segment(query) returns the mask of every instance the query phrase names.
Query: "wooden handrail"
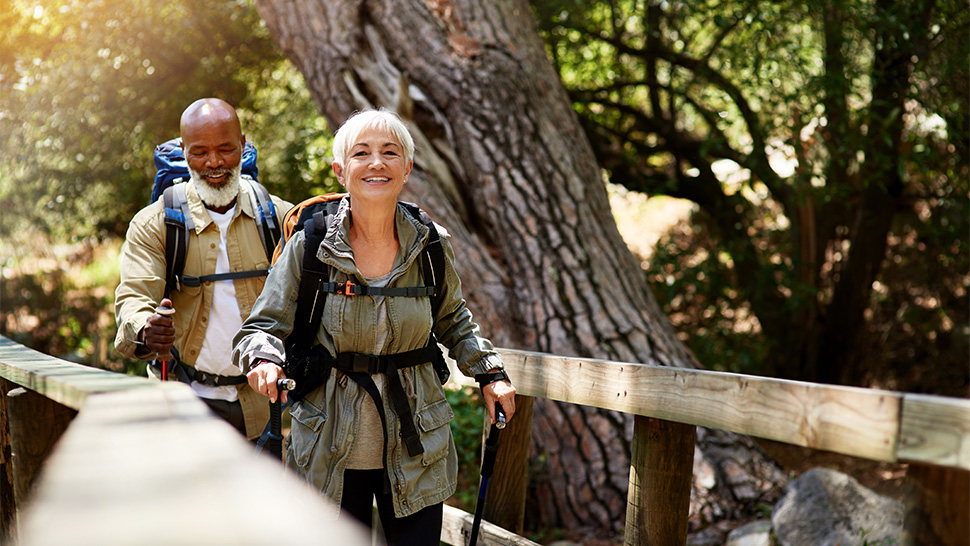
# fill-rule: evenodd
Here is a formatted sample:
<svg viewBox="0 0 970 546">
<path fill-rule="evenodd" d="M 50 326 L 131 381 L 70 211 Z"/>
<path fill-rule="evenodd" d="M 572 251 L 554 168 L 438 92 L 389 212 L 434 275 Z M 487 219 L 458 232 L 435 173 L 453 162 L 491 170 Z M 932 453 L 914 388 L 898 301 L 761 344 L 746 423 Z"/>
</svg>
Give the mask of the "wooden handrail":
<svg viewBox="0 0 970 546">
<path fill-rule="evenodd" d="M 863 388 L 829 385 L 739 374 L 560 356 L 499 348 L 509 374 L 519 394 L 606 409 L 671 421 L 724 430 L 801 446 L 881 461 L 895 462 L 904 460 L 970 470 L 970 400 Z M 460 374 L 451 374 L 462 385 L 476 384 Z"/>
<path fill-rule="evenodd" d="M 132 533 L 157 532 L 179 523 L 181 513 L 166 513 L 166 506 L 191 506 L 210 491 L 219 491 L 223 503 L 233 508 L 213 516 L 256 535 L 248 511 L 234 508 L 239 504 L 266 507 L 266 497 L 296 499 L 268 505 L 274 516 L 300 522 L 301 531 L 319 532 L 316 519 L 304 513 L 329 509 L 319 495 L 281 477 L 277 463 L 253 459 L 250 448 L 224 423 L 211 415 L 185 384 L 155 382 L 67 362 L 30 350 L 0 335 L 0 377 L 80 412 L 61 442 L 38 489 L 35 502 L 20 525 L 28 535 L 22 546 L 64 538 L 50 534 L 52 529 L 64 527 L 64 515 L 77 508 L 76 488 L 134 479 L 140 486 L 139 491 L 112 490 L 110 495 L 95 497 L 108 504 L 84 507 L 96 510 L 76 523 L 112 513 L 134 525 Z M 568 357 L 500 348 L 509 373 L 521 395 L 598 407 L 637 415 L 637 430 L 676 439 L 685 452 L 692 448 L 693 425 L 716 428 L 802 446 L 882 461 L 908 461 L 970 471 L 970 400 L 801 382 L 737 374 Z M 641 451 L 631 470 L 631 496 L 628 513 L 628 536 L 639 536 L 637 525 L 656 525 L 676 542 L 683 542 L 686 531 L 640 511 L 641 487 L 676 489 L 689 496 L 689 475 L 680 470 L 676 483 L 644 479 L 653 473 L 664 475 L 670 462 Z M 187 451 L 204 460 L 194 479 L 213 473 L 216 481 L 183 488 L 175 497 L 164 497 L 165 488 L 186 479 L 179 469 L 192 468 L 191 459 L 180 459 Z M 149 522 L 140 522 L 143 512 L 129 510 L 138 498 L 144 506 L 146 486 L 156 495 L 158 514 L 151 513 Z M 458 543 L 467 515 L 448 513 L 443 531 Z M 100 532 L 71 534 L 72 544 L 103 543 L 105 536 L 133 538 L 117 530 L 111 536 Z M 484 544 L 530 544 L 526 539 L 498 532 L 482 537 Z M 217 544 L 237 543 L 241 535 L 231 534 L 209 541 Z M 475 384 L 457 372 L 451 376 L 460 384 Z M 647 449 L 644 438 L 633 438 L 637 449 Z M 212 515 L 207 515 L 198 525 L 212 526 Z M 149 468 L 148 461 L 176 463 Z M 93 438 L 101 438 L 96 450 L 91 448 Z M 668 428 L 666 421 L 688 426 Z M 182 538 L 203 527 L 192 527 Z M 301 543 L 290 534 L 286 541 Z M 293 509 L 307 518 L 294 517 Z"/>
<path fill-rule="evenodd" d="M 253 456 L 253 446 L 207 409 L 187 385 L 172 382 L 162 383 L 70 363 L 27 349 L 0 335 L 0 382 L 28 387 L 30 395 L 57 401 L 79 411 L 59 440 L 36 483 L 19 516 L 16 535 L 20 546 L 48 544 L 102 545 L 203 543 L 226 546 L 244 544 L 318 544 L 323 535 L 335 544 L 370 545 L 369 535 L 345 522 L 326 521 L 320 514 L 333 513 L 333 506 L 270 458 Z M 27 422 L 36 417 L 9 412 L 2 418 Z M 0 495 L 0 503 L 11 502 L 5 495 Z"/>
</svg>

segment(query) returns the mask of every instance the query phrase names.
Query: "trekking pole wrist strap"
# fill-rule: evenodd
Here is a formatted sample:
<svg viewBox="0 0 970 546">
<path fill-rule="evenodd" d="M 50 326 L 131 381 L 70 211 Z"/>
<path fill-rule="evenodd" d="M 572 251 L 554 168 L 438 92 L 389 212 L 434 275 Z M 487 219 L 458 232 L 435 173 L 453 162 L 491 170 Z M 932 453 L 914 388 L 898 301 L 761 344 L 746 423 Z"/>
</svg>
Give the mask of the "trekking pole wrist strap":
<svg viewBox="0 0 970 546">
<path fill-rule="evenodd" d="M 489 384 L 499 381 L 507 381 L 510 379 L 504 370 L 499 370 L 496 372 L 484 373 L 474 375 L 475 381 L 479 383 L 480 389 Z"/>
</svg>

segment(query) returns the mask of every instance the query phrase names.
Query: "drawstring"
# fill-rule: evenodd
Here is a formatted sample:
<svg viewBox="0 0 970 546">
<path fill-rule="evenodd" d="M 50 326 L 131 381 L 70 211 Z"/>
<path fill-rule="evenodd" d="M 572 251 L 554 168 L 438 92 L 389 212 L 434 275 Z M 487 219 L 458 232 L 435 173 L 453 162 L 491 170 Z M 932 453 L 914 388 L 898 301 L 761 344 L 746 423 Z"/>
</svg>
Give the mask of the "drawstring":
<svg viewBox="0 0 970 546">
<path fill-rule="evenodd" d="M 415 382 L 413 376 L 414 372 L 414 368 L 401 370 L 405 373 L 403 373 L 407 390 L 408 397 L 412 400 L 417 400 L 417 395 L 415 386 Z"/>
</svg>

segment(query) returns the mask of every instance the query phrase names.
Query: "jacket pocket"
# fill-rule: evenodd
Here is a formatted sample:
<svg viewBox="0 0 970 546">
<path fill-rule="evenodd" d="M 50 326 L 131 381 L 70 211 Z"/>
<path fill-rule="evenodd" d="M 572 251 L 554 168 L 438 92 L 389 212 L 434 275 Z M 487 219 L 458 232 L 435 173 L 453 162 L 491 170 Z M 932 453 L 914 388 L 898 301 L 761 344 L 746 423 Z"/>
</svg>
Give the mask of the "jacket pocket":
<svg viewBox="0 0 970 546">
<path fill-rule="evenodd" d="M 441 399 L 428 405 L 416 412 L 415 419 L 418 428 L 421 432 L 421 441 L 425 451 L 422 455 L 422 466 L 428 466 L 440 460 L 446 456 L 450 445 L 451 433 L 450 427 L 446 426 L 453 419 L 454 415 L 452 408 L 446 399 Z"/>
<path fill-rule="evenodd" d="M 292 451 L 294 459 L 298 467 L 305 469 L 315 448 L 320 442 L 322 425 L 328 420 L 325 412 L 309 403 L 304 399 L 291 406 L 291 429 L 289 437 L 291 441 L 289 447 Z"/>
</svg>

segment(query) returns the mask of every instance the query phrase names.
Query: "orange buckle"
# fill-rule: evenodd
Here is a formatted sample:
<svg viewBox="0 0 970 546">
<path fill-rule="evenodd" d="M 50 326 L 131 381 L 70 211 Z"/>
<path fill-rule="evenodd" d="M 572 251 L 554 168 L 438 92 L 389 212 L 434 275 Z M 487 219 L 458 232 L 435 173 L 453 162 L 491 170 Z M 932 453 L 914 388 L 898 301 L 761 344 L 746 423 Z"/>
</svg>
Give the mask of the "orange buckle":
<svg viewBox="0 0 970 546">
<path fill-rule="evenodd" d="M 344 294 L 350 296 L 355 295 L 353 291 L 352 290 L 353 285 L 352 281 L 347 281 L 345 284 L 344 288 L 345 288 Z"/>
</svg>

